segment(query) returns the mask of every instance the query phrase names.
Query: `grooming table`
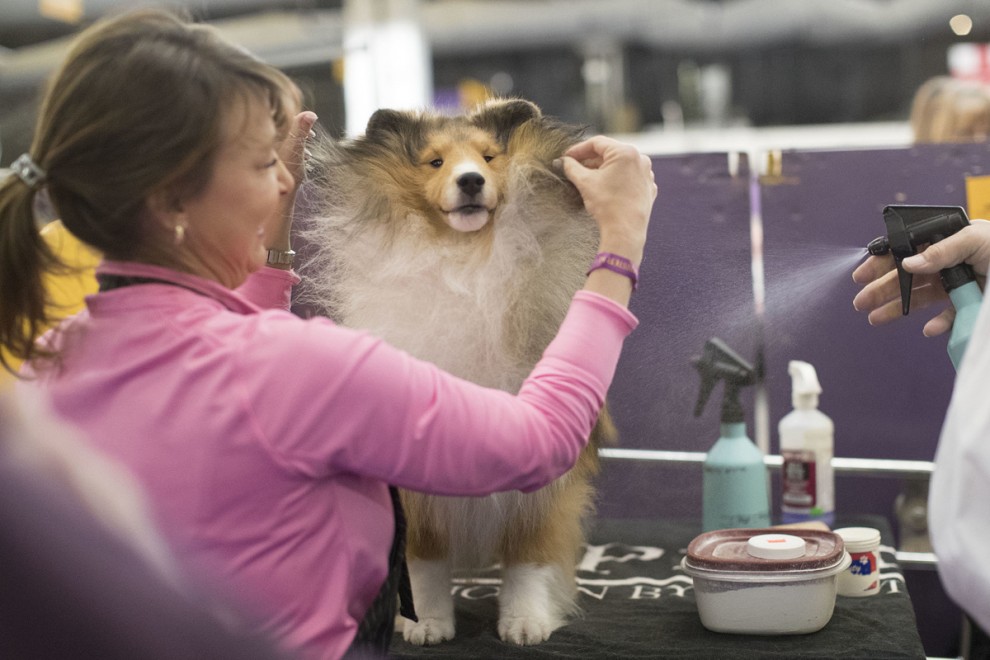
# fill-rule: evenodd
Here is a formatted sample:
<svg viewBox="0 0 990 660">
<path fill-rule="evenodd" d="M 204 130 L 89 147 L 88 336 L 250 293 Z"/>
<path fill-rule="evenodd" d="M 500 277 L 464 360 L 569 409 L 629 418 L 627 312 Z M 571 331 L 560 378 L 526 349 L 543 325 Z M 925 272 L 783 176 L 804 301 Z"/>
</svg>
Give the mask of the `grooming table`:
<svg viewBox="0 0 990 660">
<path fill-rule="evenodd" d="M 496 632 L 498 575 L 493 570 L 455 577 L 457 638 L 431 648 L 407 645 L 397 633 L 392 646 L 392 658 L 582 658 L 898 658 L 925 658 L 911 602 L 900 569 L 895 563 L 890 526 L 883 517 L 872 516 L 840 520 L 837 526 L 866 525 L 881 529 L 881 594 L 863 598 L 838 597 L 831 621 L 818 633 L 793 636 L 759 636 L 712 633 L 703 627 L 698 616 L 691 581 L 678 567 L 688 542 L 701 532 L 697 523 L 649 520 L 600 520 L 594 528 L 577 576 L 583 615 L 557 631 L 543 644 L 522 648 L 501 642 Z"/>
</svg>

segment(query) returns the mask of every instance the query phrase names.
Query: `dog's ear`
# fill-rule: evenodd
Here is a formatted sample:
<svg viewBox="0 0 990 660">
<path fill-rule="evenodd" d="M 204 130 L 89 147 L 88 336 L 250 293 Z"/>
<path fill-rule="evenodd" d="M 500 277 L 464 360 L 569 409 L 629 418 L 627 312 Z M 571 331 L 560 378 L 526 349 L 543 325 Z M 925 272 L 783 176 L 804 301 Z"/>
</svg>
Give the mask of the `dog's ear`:
<svg viewBox="0 0 990 660">
<path fill-rule="evenodd" d="M 472 115 L 471 120 L 473 124 L 492 133 L 501 144 L 507 144 L 510 135 L 517 127 L 529 120 L 541 117 L 542 114 L 538 106 L 528 101 L 520 99 L 498 101 L 491 102 L 482 107 Z"/>
<path fill-rule="evenodd" d="M 407 113 L 390 109 L 379 109 L 373 113 L 369 120 L 366 130 L 366 134 L 369 138 L 373 138 L 390 134 L 401 135 L 408 132 L 408 128 L 414 124 L 413 118 Z"/>
<path fill-rule="evenodd" d="M 406 155 L 410 162 L 415 163 L 424 140 L 424 124 L 421 117 L 413 113 L 389 109 L 379 109 L 373 113 L 368 123 L 363 142 L 369 145 L 388 146 L 392 148 L 399 147 Z"/>
</svg>

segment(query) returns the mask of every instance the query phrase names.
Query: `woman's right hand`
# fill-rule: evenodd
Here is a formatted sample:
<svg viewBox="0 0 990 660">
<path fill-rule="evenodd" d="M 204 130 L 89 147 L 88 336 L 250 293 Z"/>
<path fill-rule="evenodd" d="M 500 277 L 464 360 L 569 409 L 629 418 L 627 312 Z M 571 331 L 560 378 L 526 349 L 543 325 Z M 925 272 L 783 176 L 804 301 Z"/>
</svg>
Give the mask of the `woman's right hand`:
<svg viewBox="0 0 990 660">
<path fill-rule="evenodd" d="M 566 151 L 562 158 L 564 174 L 580 192 L 586 209 L 599 225 L 599 252 L 607 252 L 628 259 L 637 271 L 642 258 L 652 206 L 658 192 L 649 158 L 630 145 L 602 136 L 597 136 L 576 144 Z M 628 305 L 632 290 L 632 279 L 608 269 L 600 268 L 590 272 L 584 288 L 609 298 L 622 305 Z"/>
<path fill-rule="evenodd" d="M 939 271 L 966 262 L 974 268 L 979 284 L 983 287 L 990 262 L 990 221 L 975 220 L 957 233 L 929 246 L 918 254 L 905 258 L 902 262 L 903 269 L 914 275 L 911 302 L 912 309 L 921 309 L 948 298 L 940 282 Z M 853 306 L 858 311 L 867 312 L 870 325 L 882 325 L 902 316 L 898 278 L 892 256 L 886 255 L 881 257 L 871 256 L 852 273 L 853 280 L 865 287 L 854 297 Z M 926 323 L 922 332 L 927 336 L 935 336 L 950 330 L 955 316 L 955 310 L 951 305 Z"/>
<path fill-rule="evenodd" d="M 596 136 L 568 148 L 562 159 L 564 173 L 580 192 L 586 209 L 598 223 L 600 232 L 600 250 L 614 253 L 625 257 L 638 267 L 642 258 L 651 211 L 658 192 L 649 158 L 634 147 L 603 136 Z"/>
</svg>

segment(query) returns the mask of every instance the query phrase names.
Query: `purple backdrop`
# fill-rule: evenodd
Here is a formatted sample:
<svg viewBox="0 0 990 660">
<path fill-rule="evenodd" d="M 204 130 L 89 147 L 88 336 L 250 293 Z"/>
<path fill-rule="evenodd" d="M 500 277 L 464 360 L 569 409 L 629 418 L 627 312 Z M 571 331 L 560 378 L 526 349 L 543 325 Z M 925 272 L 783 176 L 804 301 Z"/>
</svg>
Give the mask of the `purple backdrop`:
<svg viewBox="0 0 990 660">
<path fill-rule="evenodd" d="M 884 232 L 882 207 L 894 203 L 966 206 L 965 176 L 987 174 L 990 145 L 929 145 L 903 149 L 783 152 L 781 176 L 762 179 L 751 200 L 746 162 L 730 177 L 725 153 L 653 158 L 661 195 L 655 207 L 641 285 L 631 305 L 642 323 L 627 342 L 609 398 L 624 447 L 705 452 L 717 437 L 720 387 L 699 419 L 692 416 L 699 379 L 688 361 L 710 336 L 720 336 L 745 357 L 754 358 L 763 347 L 772 452 L 780 450 L 775 425 L 791 408 L 787 361 L 798 358 L 815 365 L 823 390 L 820 407 L 836 422 L 835 453 L 841 457 L 932 460 L 955 375 L 945 350 L 946 338 L 925 339 L 920 330 L 932 313 L 915 309 L 907 319 L 876 329 L 851 307 L 858 286 L 851 281 L 851 271 L 865 255 L 865 243 Z M 701 518 L 701 471 L 698 465 L 663 465 L 606 460 L 600 485 L 600 516 Z M 943 593 L 933 572 L 905 571 L 927 653 L 942 656 L 957 655 L 960 612 Z M 900 479 L 842 475 L 835 480 L 838 515 L 881 514 L 897 529 L 894 505 L 902 484 Z M 762 215 L 766 313 L 756 316 L 750 268 L 750 202 Z M 751 438 L 755 436 L 752 413 L 753 391 L 744 393 Z M 774 514 L 779 517 L 779 480 L 774 476 Z"/>
<path fill-rule="evenodd" d="M 641 283 L 630 307 L 642 323 L 627 341 L 608 401 L 620 431 L 620 447 L 706 452 L 718 437 L 722 385 L 717 386 L 700 418 L 693 415 L 701 380 L 689 359 L 700 354 L 707 339 L 717 335 L 745 358 L 755 360 L 757 343 L 751 271 L 750 209 L 750 179 L 747 158 L 740 158 L 736 174 L 730 173 L 728 154 L 715 153 L 653 158 L 653 167 L 660 190 L 651 221 L 647 253 L 641 268 Z M 701 517 L 701 474 L 699 466 L 662 466 L 607 460 L 603 474 L 600 514 L 606 517 Z M 742 401 L 752 421 L 752 392 L 743 391 Z"/>
<path fill-rule="evenodd" d="M 836 423 L 836 456 L 922 460 L 932 459 L 955 373 L 945 352 L 945 338 L 925 339 L 920 329 L 931 314 L 917 309 L 905 320 L 880 328 L 871 327 L 850 302 L 858 289 L 850 276 L 868 240 L 883 233 L 882 208 L 891 203 L 966 205 L 965 176 L 985 174 L 989 145 L 929 145 L 903 149 L 783 152 L 781 177 L 761 178 L 756 202 L 762 217 L 767 312 L 758 324 L 751 277 L 750 179 L 745 158 L 731 177 L 726 153 L 653 157 L 660 195 L 654 210 L 641 285 L 631 306 L 642 323 L 627 342 L 609 401 L 620 430 L 622 447 L 705 452 L 717 438 L 720 385 L 701 418 L 692 417 L 699 379 L 689 362 L 710 336 L 720 336 L 745 357 L 755 360 L 761 345 L 764 349 L 772 452 L 778 451 L 777 421 L 791 409 L 788 360 L 801 359 L 815 365 L 823 388 L 821 407 Z M 601 514 L 610 517 L 666 516 L 693 517 L 700 514 L 700 470 L 695 466 L 657 466 L 607 460 L 602 481 Z M 838 510 L 856 514 L 875 513 L 891 517 L 898 480 L 839 476 L 836 485 Z M 751 414 L 754 393 L 744 391 L 744 405 Z M 754 437 L 753 416 L 748 414 L 749 434 Z"/>
</svg>

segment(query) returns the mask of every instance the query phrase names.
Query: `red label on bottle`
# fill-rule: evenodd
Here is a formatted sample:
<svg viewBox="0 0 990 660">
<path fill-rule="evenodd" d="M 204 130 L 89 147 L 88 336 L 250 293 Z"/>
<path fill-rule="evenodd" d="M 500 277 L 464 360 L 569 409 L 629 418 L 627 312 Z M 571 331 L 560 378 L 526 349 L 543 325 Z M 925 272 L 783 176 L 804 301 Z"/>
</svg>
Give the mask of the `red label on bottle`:
<svg viewBox="0 0 990 660">
<path fill-rule="evenodd" d="M 784 506 L 800 509 L 811 509 L 815 507 L 817 494 L 816 481 L 816 463 L 814 453 L 805 451 L 782 451 L 783 463 L 782 501 Z"/>
</svg>

